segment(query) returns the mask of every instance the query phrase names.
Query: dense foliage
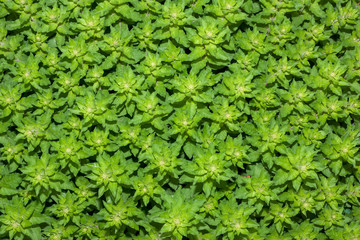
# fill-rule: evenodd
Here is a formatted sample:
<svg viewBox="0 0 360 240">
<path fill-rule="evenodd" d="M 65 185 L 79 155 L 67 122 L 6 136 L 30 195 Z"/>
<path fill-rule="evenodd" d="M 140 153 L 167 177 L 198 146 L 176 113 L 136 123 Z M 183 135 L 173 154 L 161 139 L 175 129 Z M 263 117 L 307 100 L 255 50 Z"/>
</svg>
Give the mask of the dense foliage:
<svg viewBox="0 0 360 240">
<path fill-rule="evenodd" d="M 277 239 L 318 239 L 351 240 L 360 239 L 360 132 L 360 31 L 359 2 L 347 0 L 77 0 L 0 0 L 0 239 L 87 239 L 91 240 L 132 239 Z"/>
</svg>

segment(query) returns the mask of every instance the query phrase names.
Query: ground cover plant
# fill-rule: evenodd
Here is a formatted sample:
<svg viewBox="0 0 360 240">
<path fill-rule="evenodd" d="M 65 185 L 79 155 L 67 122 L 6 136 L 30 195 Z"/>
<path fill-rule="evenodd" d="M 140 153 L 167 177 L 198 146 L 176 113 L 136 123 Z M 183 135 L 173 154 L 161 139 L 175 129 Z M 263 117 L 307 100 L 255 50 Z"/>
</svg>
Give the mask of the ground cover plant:
<svg viewBox="0 0 360 240">
<path fill-rule="evenodd" d="M 277 239 L 318 239 L 351 240 L 360 239 L 360 157 L 359 153 L 360 139 L 360 33 L 359 2 L 346 0 L 83 0 L 0 0 L 0 239 L 32 240 L 49 239 L 109 240 L 114 239 L 201 239 L 205 240 L 222 239 Z"/>
</svg>

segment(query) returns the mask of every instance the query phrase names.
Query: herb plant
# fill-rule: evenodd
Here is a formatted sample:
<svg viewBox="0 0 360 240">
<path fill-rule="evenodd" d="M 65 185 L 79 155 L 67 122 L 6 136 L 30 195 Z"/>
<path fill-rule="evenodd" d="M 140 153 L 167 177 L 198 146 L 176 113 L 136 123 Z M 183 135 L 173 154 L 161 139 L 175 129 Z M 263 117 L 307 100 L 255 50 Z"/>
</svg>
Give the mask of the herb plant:
<svg viewBox="0 0 360 240">
<path fill-rule="evenodd" d="M 281 239 L 354 240 L 360 238 L 360 53 L 360 4 L 353 0 L 65 0 L 0 0 L 0 239 L 30 240 L 51 239 L 109 240 L 114 239 L 188 239 L 192 240 Z"/>
</svg>

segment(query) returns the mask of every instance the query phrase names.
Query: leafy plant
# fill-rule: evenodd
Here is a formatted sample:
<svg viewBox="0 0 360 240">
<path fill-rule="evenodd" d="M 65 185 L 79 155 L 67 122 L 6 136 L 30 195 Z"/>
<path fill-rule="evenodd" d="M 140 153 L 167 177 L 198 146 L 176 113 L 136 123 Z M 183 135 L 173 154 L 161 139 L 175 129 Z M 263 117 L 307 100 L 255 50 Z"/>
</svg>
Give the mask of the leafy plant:
<svg viewBox="0 0 360 240">
<path fill-rule="evenodd" d="M 28 240 L 33 239 L 75 239 L 84 240 L 147 239 L 151 240 L 168 239 L 200 240 L 231 239 L 358 239 L 360 235 L 360 133 L 360 24 L 359 3 L 353 0 L 321 1 L 298 0 L 51 0 L 1 0 L 0 5 L 0 239 Z"/>
</svg>

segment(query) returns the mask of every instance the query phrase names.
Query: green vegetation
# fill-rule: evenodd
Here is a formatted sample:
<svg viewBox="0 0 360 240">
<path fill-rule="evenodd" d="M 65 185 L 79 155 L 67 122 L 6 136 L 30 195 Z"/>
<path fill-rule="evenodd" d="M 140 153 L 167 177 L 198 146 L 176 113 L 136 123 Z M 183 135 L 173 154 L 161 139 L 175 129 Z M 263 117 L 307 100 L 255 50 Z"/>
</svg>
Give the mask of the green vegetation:
<svg viewBox="0 0 360 240">
<path fill-rule="evenodd" d="M 351 0 L 12 0 L 0 0 L 0 239 L 31 240 L 49 239 L 106 240 L 125 239 L 134 240 L 179 239 L 200 240 L 270 240 L 274 239 L 349 240 L 360 239 L 360 30 L 359 3 Z"/>
</svg>

